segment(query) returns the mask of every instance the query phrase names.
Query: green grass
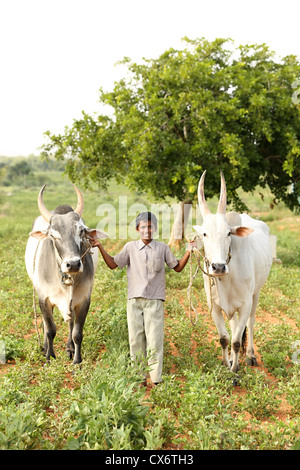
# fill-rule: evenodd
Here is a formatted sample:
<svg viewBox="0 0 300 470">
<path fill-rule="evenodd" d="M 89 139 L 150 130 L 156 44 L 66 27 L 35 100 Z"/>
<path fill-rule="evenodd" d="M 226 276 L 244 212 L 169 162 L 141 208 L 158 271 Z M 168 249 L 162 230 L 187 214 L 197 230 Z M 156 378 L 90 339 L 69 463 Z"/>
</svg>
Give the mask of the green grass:
<svg viewBox="0 0 300 470">
<path fill-rule="evenodd" d="M 299 218 L 280 205 L 269 209 L 272 198 L 266 192 L 263 200 L 256 194 L 247 197 L 247 207 L 267 221 L 278 241 L 277 255 L 282 264 L 274 264 L 269 278 L 261 294 L 255 329 L 255 345 L 260 359 L 258 368 L 246 367 L 242 358 L 238 387 L 233 386 L 233 375 L 221 363 L 221 351 L 215 326 L 208 313 L 201 275 L 195 281 L 196 297 L 202 308 L 195 326 L 188 320 L 186 291 L 189 280 L 189 267 L 179 274 L 167 269 L 167 295 L 165 305 L 165 354 L 163 384 L 146 393 L 139 387 L 140 375 L 130 363 L 126 316 L 126 292 L 127 282 L 125 270 L 110 271 L 100 259 L 91 304 L 84 330 L 82 366 L 74 368 L 66 357 L 65 348 L 68 327 L 56 310 L 57 335 L 55 339 L 56 360 L 47 365 L 40 353 L 33 320 L 32 287 L 25 269 L 24 256 L 27 237 L 34 219 L 38 214 L 36 199 L 39 188 L 21 189 L 11 186 L 0 189 L 0 247 L 1 253 L 0 276 L 0 341 L 5 344 L 8 363 L 0 366 L 0 449 L 192 449 L 242 449 L 281 450 L 299 446 L 300 419 L 299 412 L 300 365 L 292 362 L 293 343 L 299 339 L 300 319 L 299 281 L 300 277 L 299 238 Z M 101 203 L 114 204 L 120 194 L 128 196 L 128 205 L 135 203 L 150 205 L 145 195 L 129 192 L 113 183 L 107 192 L 84 192 L 85 206 L 84 219 L 88 226 L 95 227 L 98 223 L 97 208 Z M 45 178 L 48 183 L 44 199 L 49 210 L 61 203 L 76 204 L 76 196 L 71 185 L 54 172 L 46 172 Z M 117 253 L 126 240 L 111 239 L 104 242 L 111 255 Z M 183 246 L 176 254 L 180 257 L 184 251 Z M 117 221 L 120 209 L 116 204 Z"/>
</svg>

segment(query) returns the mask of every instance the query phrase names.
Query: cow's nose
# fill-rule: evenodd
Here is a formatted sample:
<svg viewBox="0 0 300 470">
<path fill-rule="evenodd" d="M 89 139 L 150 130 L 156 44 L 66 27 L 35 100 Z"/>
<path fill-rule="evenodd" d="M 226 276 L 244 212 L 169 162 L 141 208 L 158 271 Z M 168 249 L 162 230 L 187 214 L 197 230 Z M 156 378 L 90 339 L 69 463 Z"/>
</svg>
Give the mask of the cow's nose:
<svg viewBox="0 0 300 470">
<path fill-rule="evenodd" d="M 71 260 L 66 260 L 65 263 L 65 267 L 67 268 L 68 272 L 72 273 L 72 272 L 74 273 L 79 271 L 81 267 L 81 262 L 80 258 L 76 258 Z"/>
<path fill-rule="evenodd" d="M 212 269 L 214 274 L 218 274 L 220 275 L 225 273 L 226 271 L 226 264 L 224 264 L 212 263 Z"/>
</svg>

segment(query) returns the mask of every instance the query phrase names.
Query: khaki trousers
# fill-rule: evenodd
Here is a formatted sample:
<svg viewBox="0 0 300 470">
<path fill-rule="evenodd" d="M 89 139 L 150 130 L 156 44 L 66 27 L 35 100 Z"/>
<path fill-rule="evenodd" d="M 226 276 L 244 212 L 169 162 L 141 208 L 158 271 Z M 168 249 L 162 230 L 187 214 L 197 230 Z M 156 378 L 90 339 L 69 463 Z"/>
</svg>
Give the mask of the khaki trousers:
<svg viewBox="0 0 300 470">
<path fill-rule="evenodd" d="M 158 383 L 162 381 L 163 351 L 164 329 L 164 314 L 163 301 L 141 298 L 135 298 L 127 300 L 127 316 L 129 336 L 130 352 L 134 361 L 138 353 L 142 353 L 145 358 L 147 357 L 147 351 L 150 351 L 151 356 L 148 364 L 151 365 L 150 377 L 153 383 Z"/>
</svg>

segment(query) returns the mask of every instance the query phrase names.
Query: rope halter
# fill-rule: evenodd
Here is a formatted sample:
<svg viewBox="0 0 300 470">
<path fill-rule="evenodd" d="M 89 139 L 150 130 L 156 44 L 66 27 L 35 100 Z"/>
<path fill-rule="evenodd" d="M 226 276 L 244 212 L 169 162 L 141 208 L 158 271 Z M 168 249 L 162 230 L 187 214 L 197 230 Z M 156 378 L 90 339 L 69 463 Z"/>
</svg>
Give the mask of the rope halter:
<svg viewBox="0 0 300 470">
<path fill-rule="evenodd" d="M 197 311 L 192 302 L 191 294 L 192 286 L 194 280 L 200 269 L 203 273 L 203 274 L 207 276 L 209 280 L 210 294 L 210 314 L 212 311 L 212 286 L 216 285 L 215 280 L 215 276 L 209 273 L 209 267 L 211 263 L 206 256 L 203 244 L 201 239 L 199 235 L 195 234 L 189 234 L 185 237 L 188 243 L 196 242 L 196 247 L 193 246 L 191 251 L 192 251 L 190 258 L 190 280 L 187 292 L 189 304 L 189 317 L 192 324 L 196 325 L 198 319 L 198 315 Z M 195 272 L 193 275 L 192 268 L 192 252 L 197 260 L 197 267 Z M 226 263 L 229 264 L 231 259 L 231 253 L 229 248 L 229 250 Z M 195 312 L 196 319 L 195 323 L 192 319 L 191 314 L 191 310 Z M 201 261 L 200 257 L 202 257 L 205 267 L 205 271 L 201 265 Z"/>
<path fill-rule="evenodd" d="M 74 284 L 74 277 L 75 277 L 77 273 L 69 274 L 71 273 L 66 273 L 62 272 L 61 267 L 63 260 L 60 254 L 59 253 L 55 243 L 53 239 L 53 244 L 55 251 L 59 271 L 61 275 L 61 284 L 65 285 L 66 286 L 70 286 Z M 85 258 L 87 254 L 92 254 L 91 250 L 92 246 L 89 241 L 85 236 L 82 241 L 83 241 L 83 248 L 85 249 L 84 253 L 79 258 L 83 261 Z"/>
</svg>

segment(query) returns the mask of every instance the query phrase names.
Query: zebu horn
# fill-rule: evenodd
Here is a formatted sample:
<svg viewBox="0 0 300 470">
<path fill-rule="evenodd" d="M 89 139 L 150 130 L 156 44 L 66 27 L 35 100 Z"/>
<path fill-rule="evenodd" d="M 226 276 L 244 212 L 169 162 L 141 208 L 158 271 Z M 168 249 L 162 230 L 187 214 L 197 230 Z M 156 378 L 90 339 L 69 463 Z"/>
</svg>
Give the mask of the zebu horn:
<svg viewBox="0 0 300 470">
<path fill-rule="evenodd" d="M 226 184 L 224 176 L 222 172 L 221 173 L 221 187 L 220 198 L 219 200 L 217 213 L 220 214 L 226 214 L 227 197 L 226 188 Z"/>
<path fill-rule="evenodd" d="M 202 218 L 203 218 L 210 213 L 210 211 L 206 202 L 204 192 L 204 182 L 205 178 L 206 170 L 205 170 L 202 175 L 199 182 L 198 187 L 198 199 L 199 207 L 201 212 Z"/>
<path fill-rule="evenodd" d="M 79 189 L 74 185 L 73 185 L 75 190 L 77 194 L 77 206 L 75 210 L 73 211 L 76 213 L 81 217 L 81 216 L 83 212 L 84 206 L 83 197 Z"/>
<path fill-rule="evenodd" d="M 41 189 L 38 196 L 38 206 L 41 214 L 48 223 L 50 222 L 50 217 L 51 219 L 52 214 L 46 207 L 43 201 L 43 192 L 46 186 L 46 183 Z"/>
</svg>

